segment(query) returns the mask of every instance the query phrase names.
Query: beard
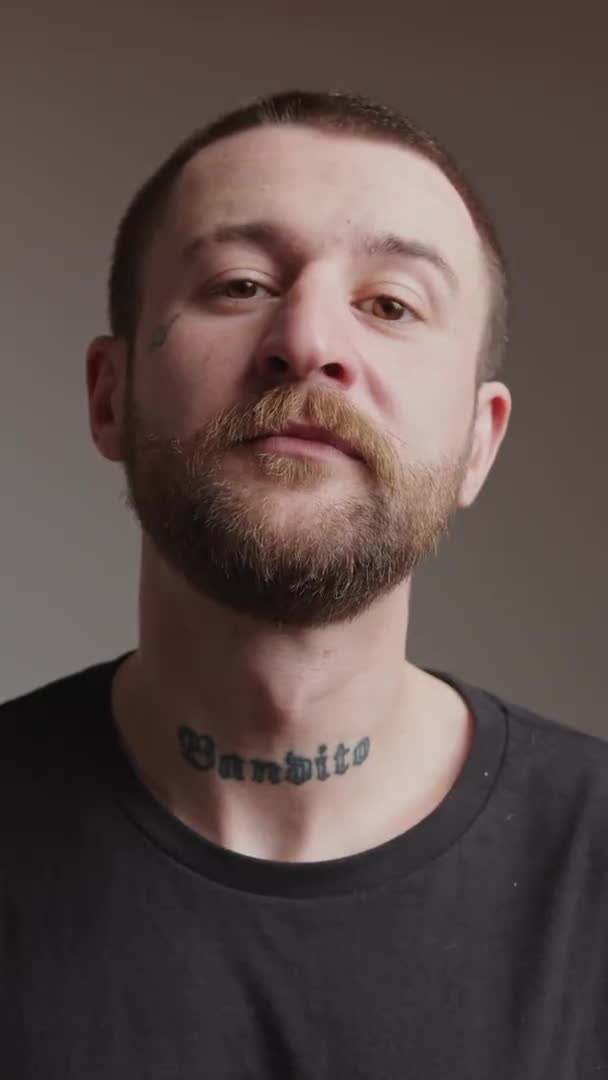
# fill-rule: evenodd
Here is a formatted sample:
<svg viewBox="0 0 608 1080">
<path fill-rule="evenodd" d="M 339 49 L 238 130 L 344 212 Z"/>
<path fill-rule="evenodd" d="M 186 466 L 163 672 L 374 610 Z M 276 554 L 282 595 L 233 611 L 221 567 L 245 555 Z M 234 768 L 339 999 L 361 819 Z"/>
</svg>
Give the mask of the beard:
<svg viewBox="0 0 608 1080">
<path fill-rule="evenodd" d="M 147 424 L 135 403 L 131 380 L 127 392 L 122 450 L 127 486 L 125 501 L 164 560 L 200 594 L 237 613 L 277 626 L 318 627 L 355 619 L 376 600 L 405 581 L 425 558 L 435 553 L 457 508 L 457 496 L 468 464 L 472 442 L 472 422 L 459 457 L 434 463 L 404 463 L 395 449 L 395 436 L 384 436 L 351 407 L 341 392 L 282 385 L 216 416 L 188 438 L 168 437 Z M 322 489 L 325 479 L 335 487 L 336 474 L 346 463 L 264 451 L 245 441 L 282 428 L 292 422 L 315 424 L 350 442 L 362 460 L 346 467 L 357 477 L 344 479 L 348 490 L 330 501 Z"/>
</svg>

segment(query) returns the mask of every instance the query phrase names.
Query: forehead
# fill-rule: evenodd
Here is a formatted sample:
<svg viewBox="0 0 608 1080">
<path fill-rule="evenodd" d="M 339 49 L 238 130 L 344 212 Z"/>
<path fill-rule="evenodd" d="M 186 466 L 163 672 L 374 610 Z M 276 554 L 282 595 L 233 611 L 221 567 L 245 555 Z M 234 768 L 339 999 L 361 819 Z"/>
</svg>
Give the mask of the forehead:
<svg viewBox="0 0 608 1080">
<path fill-rule="evenodd" d="M 312 251 L 348 243 L 349 233 L 362 229 L 380 232 L 392 231 L 434 246 L 445 256 L 465 285 L 478 288 L 483 261 L 478 233 L 462 198 L 436 165 L 409 149 L 390 142 L 303 127 L 278 125 L 252 129 L 223 139 L 199 152 L 185 165 L 172 191 L 164 227 L 172 246 L 181 248 L 205 228 L 250 220 L 270 220 L 299 234 Z"/>
</svg>

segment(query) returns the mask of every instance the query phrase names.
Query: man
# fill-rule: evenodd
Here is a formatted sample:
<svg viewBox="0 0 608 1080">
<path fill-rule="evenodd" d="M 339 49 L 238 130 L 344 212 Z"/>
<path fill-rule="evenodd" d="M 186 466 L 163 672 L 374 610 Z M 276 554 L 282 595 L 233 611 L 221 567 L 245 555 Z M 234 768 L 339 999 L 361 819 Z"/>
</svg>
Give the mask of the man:
<svg viewBox="0 0 608 1080">
<path fill-rule="evenodd" d="M 606 1073 L 606 744 L 446 675 L 403 660 L 414 568 L 435 550 L 453 515 L 478 497 L 507 430 L 512 398 L 498 376 L 505 336 L 507 295 L 504 262 L 491 221 L 455 164 L 430 136 L 393 111 L 357 96 L 293 92 L 244 106 L 183 143 L 137 194 L 119 228 L 110 281 L 111 334 L 95 338 L 86 357 L 91 434 L 102 456 L 125 467 L 128 501 L 142 527 L 139 647 L 3 704 L 2 1073 L 13 1080 L 211 1078 L 568 1079 Z"/>
</svg>

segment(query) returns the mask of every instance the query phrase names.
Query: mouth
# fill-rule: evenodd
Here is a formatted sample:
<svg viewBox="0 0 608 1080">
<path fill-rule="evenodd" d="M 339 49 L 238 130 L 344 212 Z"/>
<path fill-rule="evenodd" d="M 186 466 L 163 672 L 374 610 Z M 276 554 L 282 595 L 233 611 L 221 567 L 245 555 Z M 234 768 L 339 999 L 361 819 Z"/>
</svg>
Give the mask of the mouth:
<svg viewBox="0 0 608 1080">
<path fill-rule="evenodd" d="M 325 429 L 311 425 L 291 424 L 279 431 L 270 431 L 254 438 L 245 440 L 247 442 L 255 442 L 271 440 L 285 445 L 292 440 L 299 440 L 310 445 L 323 446 L 334 449 L 344 455 L 356 460 L 364 460 L 351 443 L 344 439 Z"/>
</svg>

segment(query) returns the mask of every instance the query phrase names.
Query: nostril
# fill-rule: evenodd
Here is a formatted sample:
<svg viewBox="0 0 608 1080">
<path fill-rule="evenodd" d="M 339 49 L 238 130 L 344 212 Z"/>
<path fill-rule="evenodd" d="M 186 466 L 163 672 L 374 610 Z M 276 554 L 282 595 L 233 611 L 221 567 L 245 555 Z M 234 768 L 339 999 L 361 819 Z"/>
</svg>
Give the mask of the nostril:
<svg viewBox="0 0 608 1080">
<path fill-rule="evenodd" d="M 331 377 L 335 377 L 340 378 L 342 375 L 342 369 L 340 364 L 335 362 L 326 364 L 324 369 L 327 375 Z"/>
<path fill-rule="evenodd" d="M 283 373 L 288 369 L 288 364 L 281 356 L 274 355 L 269 358 L 269 362 L 270 366 L 273 371 Z"/>
</svg>

